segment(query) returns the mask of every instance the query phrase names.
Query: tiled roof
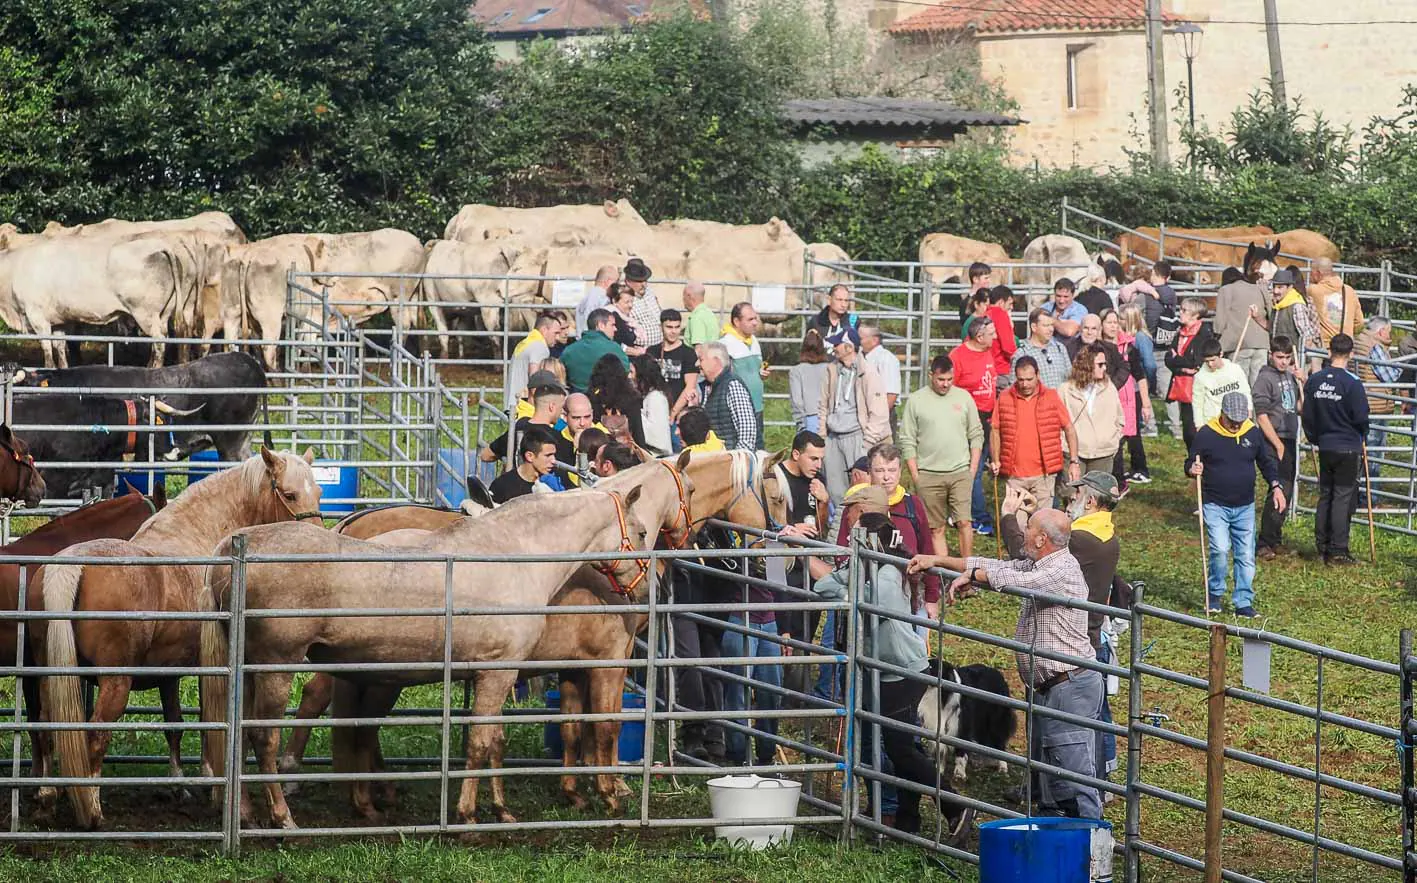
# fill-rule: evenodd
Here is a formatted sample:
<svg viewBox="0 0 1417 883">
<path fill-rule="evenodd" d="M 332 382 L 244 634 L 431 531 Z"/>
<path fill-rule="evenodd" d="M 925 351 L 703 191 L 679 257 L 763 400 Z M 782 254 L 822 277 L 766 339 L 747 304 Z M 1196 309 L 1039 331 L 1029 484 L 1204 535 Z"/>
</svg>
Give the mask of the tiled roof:
<svg viewBox="0 0 1417 883">
<path fill-rule="evenodd" d="M 1107 30 L 1141 28 L 1145 20 L 1145 0 L 959 0 L 952 2 L 946 0 L 941 5 L 928 8 L 889 27 L 891 33 L 949 32 L 970 30 L 979 33 L 1041 30 Z M 1163 12 L 1163 20 L 1168 23 L 1181 21 L 1181 16 Z"/>
<path fill-rule="evenodd" d="M 471 16 L 492 36 L 530 36 L 534 34 L 592 32 L 621 29 L 644 17 L 652 5 L 651 0 L 479 0 L 471 9 Z"/>
<path fill-rule="evenodd" d="M 865 97 L 861 98 L 802 99 L 785 101 L 781 117 L 791 123 L 857 126 L 954 127 L 974 125 L 987 126 L 1018 125 L 1019 119 L 998 114 L 966 110 L 944 102 L 903 99 Z"/>
</svg>

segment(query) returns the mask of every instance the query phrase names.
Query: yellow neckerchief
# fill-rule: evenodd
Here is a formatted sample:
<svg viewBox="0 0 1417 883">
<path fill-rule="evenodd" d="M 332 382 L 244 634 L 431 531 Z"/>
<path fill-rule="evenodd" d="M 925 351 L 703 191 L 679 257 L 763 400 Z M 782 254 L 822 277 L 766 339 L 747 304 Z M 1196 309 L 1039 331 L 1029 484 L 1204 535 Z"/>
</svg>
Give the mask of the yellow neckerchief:
<svg viewBox="0 0 1417 883">
<path fill-rule="evenodd" d="M 897 505 L 906 497 L 906 492 L 902 485 L 897 485 L 888 498 L 888 505 L 893 506 Z M 851 486 L 843 496 L 843 500 L 854 492 L 859 489 L 868 487 L 870 483 L 864 483 Z"/>
<path fill-rule="evenodd" d="M 514 411 L 514 420 L 531 417 L 535 413 L 535 409 L 531 402 L 518 398 Z"/>
<path fill-rule="evenodd" d="M 1251 420 L 1247 419 L 1243 421 L 1239 428 L 1233 431 L 1224 428 L 1220 421 L 1220 417 L 1218 416 L 1211 419 L 1207 424 L 1210 428 L 1223 437 L 1236 439 L 1238 445 L 1239 439 L 1255 425 Z"/>
<path fill-rule="evenodd" d="M 1075 532 L 1080 530 L 1093 535 L 1099 540 L 1105 543 L 1111 540 L 1115 532 L 1115 528 L 1112 518 L 1112 513 L 1108 511 L 1096 511 L 1073 520 L 1072 529 Z"/>
<path fill-rule="evenodd" d="M 562 437 L 570 441 L 575 442 L 575 438 L 567 424 L 561 431 Z M 599 422 L 594 422 L 591 426 L 608 434 L 608 430 Z"/>
<path fill-rule="evenodd" d="M 745 337 L 732 325 L 731 321 L 723 323 L 722 330 L 724 334 L 731 335 L 741 341 L 747 346 L 751 347 L 754 344 L 755 338 L 751 336 Z"/>
<path fill-rule="evenodd" d="M 718 452 L 726 450 L 725 444 L 721 441 L 711 429 L 708 435 L 704 442 L 697 444 L 687 446 L 688 450 L 697 453 Z"/>
<path fill-rule="evenodd" d="M 514 356 L 519 355 L 534 342 L 547 343 L 544 337 L 538 329 L 533 329 L 522 341 L 517 344 L 513 351 Z"/>
<path fill-rule="evenodd" d="M 1294 306 L 1305 301 L 1304 297 L 1295 288 L 1291 287 L 1284 297 L 1273 306 L 1275 310 L 1283 309 Z"/>
</svg>

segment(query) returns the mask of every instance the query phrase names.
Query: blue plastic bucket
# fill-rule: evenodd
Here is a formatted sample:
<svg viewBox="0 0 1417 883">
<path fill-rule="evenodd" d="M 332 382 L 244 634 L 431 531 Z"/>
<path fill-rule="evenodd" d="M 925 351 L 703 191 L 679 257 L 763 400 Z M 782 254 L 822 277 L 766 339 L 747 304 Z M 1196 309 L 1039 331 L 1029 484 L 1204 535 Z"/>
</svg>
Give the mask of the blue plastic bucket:
<svg viewBox="0 0 1417 883">
<path fill-rule="evenodd" d="M 466 497 L 466 482 L 463 473 L 463 450 L 459 448 L 441 448 L 435 464 L 436 480 L 435 484 L 442 498 L 446 498 L 446 505 L 453 508 L 458 508 Z M 469 453 L 469 470 L 476 473 L 479 463 L 475 450 Z"/>
<path fill-rule="evenodd" d="M 115 489 L 118 494 L 126 493 L 124 486 L 126 484 L 144 494 L 151 494 L 151 489 L 149 483 L 149 472 L 145 469 L 140 470 L 133 468 L 116 471 Z M 151 474 L 156 484 L 161 485 L 165 483 L 166 473 L 160 468 L 155 468 Z"/>
<path fill-rule="evenodd" d="M 327 502 L 339 499 L 352 499 L 358 496 L 358 467 L 329 465 L 329 461 L 316 460 L 312 467 L 317 481 L 322 490 L 320 510 L 325 515 L 345 514 L 354 511 L 355 505 L 350 502 Z M 194 483 L 218 471 L 214 466 L 189 469 L 189 484 Z M 220 458 L 215 449 L 207 449 L 192 455 L 190 460 L 196 462 L 218 462 Z"/>
<path fill-rule="evenodd" d="M 643 759 L 644 724 L 640 721 L 621 721 L 617 752 L 619 763 L 637 763 Z M 564 748 L 559 723 L 545 723 L 544 728 L 544 742 L 547 753 L 557 758 L 563 754 Z M 621 699 L 625 710 L 644 709 L 644 698 L 641 694 L 626 692 Z M 545 703 L 548 710 L 560 710 L 560 690 L 548 690 L 545 695 Z"/>
<path fill-rule="evenodd" d="M 980 883 L 1089 883 L 1093 878 L 1091 871 L 1094 831 L 1106 830 L 1110 853 L 1110 823 L 1098 820 L 1053 817 L 993 820 L 979 825 Z"/>
</svg>

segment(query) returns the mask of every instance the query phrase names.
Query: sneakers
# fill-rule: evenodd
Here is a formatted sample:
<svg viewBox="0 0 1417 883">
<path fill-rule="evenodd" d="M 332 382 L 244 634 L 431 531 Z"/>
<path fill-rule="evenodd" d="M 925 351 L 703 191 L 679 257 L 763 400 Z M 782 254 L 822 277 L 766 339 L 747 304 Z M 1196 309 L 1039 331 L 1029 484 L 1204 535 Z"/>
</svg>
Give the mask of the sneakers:
<svg viewBox="0 0 1417 883">
<path fill-rule="evenodd" d="M 1209 616 L 1216 616 L 1223 615 L 1223 602 L 1207 601 L 1206 614 Z"/>
<path fill-rule="evenodd" d="M 1148 473 L 1135 472 L 1128 475 L 1127 478 L 1130 482 L 1138 484 L 1148 484 L 1152 482 L 1152 480 Z"/>
<path fill-rule="evenodd" d="M 993 536 L 995 532 L 994 525 L 987 525 L 980 522 L 974 522 L 972 526 L 975 534 L 982 536 Z"/>
<path fill-rule="evenodd" d="M 1273 548 L 1265 546 L 1266 547 L 1259 547 L 1256 553 L 1256 557 L 1261 560 L 1272 560 L 1277 556 L 1277 552 Z"/>
<path fill-rule="evenodd" d="M 1338 554 L 1340 555 L 1325 556 L 1324 561 L 1325 565 L 1340 566 L 1351 566 L 1359 563 L 1351 555 L 1345 554 Z"/>
<path fill-rule="evenodd" d="M 1257 611 L 1251 606 L 1235 608 L 1234 613 L 1236 617 L 1248 619 L 1255 619 L 1258 615 Z"/>
</svg>

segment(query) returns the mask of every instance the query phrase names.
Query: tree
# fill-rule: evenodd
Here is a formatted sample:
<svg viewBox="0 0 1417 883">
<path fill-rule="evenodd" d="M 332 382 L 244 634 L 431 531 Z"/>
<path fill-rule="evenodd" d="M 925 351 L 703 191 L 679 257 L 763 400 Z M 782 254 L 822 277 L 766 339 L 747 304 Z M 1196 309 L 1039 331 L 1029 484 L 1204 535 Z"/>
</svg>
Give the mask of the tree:
<svg viewBox="0 0 1417 883">
<path fill-rule="evenodd" d="M 0 11 L 0 85 L 20 77 L 24 91 L 0 99 L 0 128 L 7 138 L 36 122 L 30 149 L 0 153 L 0 172 L 12 215 L 77 223 L 112 215 L 160 217 L 213 208 L 230 210 L 253 236 L 289 229 L 327 230 L 389 224 L 425 231 L 438 228 L 459 202 L 487 192 L 489 109 L 497 78 L 489 45 L 468 18 L 464 0 L 235 0 L 195 5 L 166 0 L 13 0 Z M 59 134 L 63 144 L 38 163 L 34 147 L 52 144 Z"/>
</svg>

